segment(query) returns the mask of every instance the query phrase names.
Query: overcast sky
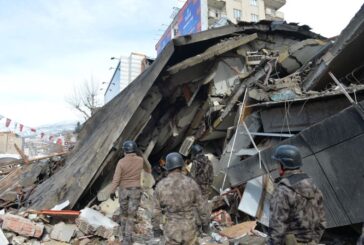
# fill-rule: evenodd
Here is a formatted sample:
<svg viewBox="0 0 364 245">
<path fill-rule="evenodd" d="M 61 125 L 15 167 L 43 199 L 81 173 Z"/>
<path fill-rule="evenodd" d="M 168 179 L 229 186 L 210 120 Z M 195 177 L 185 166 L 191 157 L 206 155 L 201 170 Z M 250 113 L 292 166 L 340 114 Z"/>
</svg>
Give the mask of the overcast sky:
<svg viewBox="0 0 364 245">
<path fill-rule="evenodd" d="M 36 127 L 43 124 L 82 119 L 81 115 L 72 110 L 65 102 L 65 97 L 72 92 L 74 84 L 81 83 L 92 78 L 99 83 L 110 80 L 113 71 L 108 69 L 116 64 L 109 58 L 113 56 L 127 55 L 131 52 L 140 52 L 155 57 L 154 45 L 165 27 L 163 24 L 169 24 L 173 6 L 181 6 L 184 0 L 109 0 L 105 1 L 95 0 L 0 0 L 0 114 L 30 127 Z M 287 0 L 287 4 L 281 9 L 284 13 L 288 22 L 297 22 L 310 25 L 314 31 L 329 37 L 339 34 L 363 3 L 361 0 Z"/>
</svg>

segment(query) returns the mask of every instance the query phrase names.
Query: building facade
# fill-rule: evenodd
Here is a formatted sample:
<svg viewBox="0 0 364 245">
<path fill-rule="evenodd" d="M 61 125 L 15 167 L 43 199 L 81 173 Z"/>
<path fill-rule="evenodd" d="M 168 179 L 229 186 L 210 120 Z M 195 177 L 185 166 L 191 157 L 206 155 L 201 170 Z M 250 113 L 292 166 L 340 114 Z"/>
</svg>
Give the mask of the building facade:
<svg viewBox="0 0 364 245">
<path fill-rule="evenodd" d="M 11 132 L 0 132 L 0 154 L 19 154 L 17 150 L 16 151 L 15 143 L 19 149 L 23 150 L 23 146 L 24 142 L 23 138 L 16 134 Z"/>
<path fill-rule="evenodd" d="M 119 60 L 112 77 L 110 81 L 104 94 L 104 103 L 106 104 L 127 86 L 143 71 L 151 64 L 152 60 L 146 57 L 146 55 L 132 52 L 129 56 L 123 56 L 118 59 Z"/>
<path fill-rule="evenodd" d="M 236 24 L 240 21 L 251 22 L 257 22 L 261 20 L 284 20 L 284 14 L 278 10 L 286 3 L 286 0 L 187 0 L 181 9 L 177 12 L 172 21 L 156 45 L 156 50 L 158 54 L 160 53 L 170 40 L 177 36 L 185 35 L 225 25 L 229 22 Z"/>
</svg>

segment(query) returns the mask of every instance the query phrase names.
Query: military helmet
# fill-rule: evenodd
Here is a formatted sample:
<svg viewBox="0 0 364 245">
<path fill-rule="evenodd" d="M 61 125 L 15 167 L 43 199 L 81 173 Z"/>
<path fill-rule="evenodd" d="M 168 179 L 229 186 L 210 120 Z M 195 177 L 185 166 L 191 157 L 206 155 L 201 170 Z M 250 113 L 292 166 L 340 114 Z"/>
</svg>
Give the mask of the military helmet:
<svg viewBox="0 0 364 245">
<path fill-rule="evenodd" d="M 124 142 L 122 148 L 123 149 L 125 153 L 132 153 L 136 152 L 137 148 L 137 146 L 135 142 L 131 140 L 127 140 L 125 141 Z"/>
<path fill-rule="evenodd" d="M 190 151 L 192 156 L 197 155 L 197 154 L 202 152 L 203 151 L 203 147 L 201 145 L 197 144 L 193 144 L 191 147 L 191 151 Z"/>
<path fill-rule="evenodd" d="M 181 154 L 180 154 L 176 152 L 171 152 L 173 153 L 169 153 L 166 157 L 166 161 L 165 168 L 169 171 L 170 171 L 177 168 L 182 168 L 184 165 L 184 161 Z"/>
<path fill-rule="evenodd" d="M 276 148 L 276 149 L 272 157 L 272 159 L 277 161 L 282 165 L 284 169 L 296 169 L 300 167 L 302 167 L 302 160 L 300 152 L 298 148 L 292 145 L 281 145 Z"/>
</svg>

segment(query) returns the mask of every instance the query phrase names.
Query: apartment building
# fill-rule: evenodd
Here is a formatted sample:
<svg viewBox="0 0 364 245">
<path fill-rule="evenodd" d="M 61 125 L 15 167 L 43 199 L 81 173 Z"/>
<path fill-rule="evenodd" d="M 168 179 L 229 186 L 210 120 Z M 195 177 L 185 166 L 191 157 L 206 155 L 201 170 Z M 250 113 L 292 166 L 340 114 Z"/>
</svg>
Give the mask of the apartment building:
<svg viewBox="0 0 364 245">
<path fill-rule="evenodd" d="M 172 21 L 156 45 L 156 49 L 158 54 L 160 53 L 170 40 L 177 36 L 185 35 L 197 32 L 224 25 L 230 22 L 235 24 L 240 21 L 251 22 L 256 22 L 262 20 L 284 20 L 284 14 L 278 10 L 285 5 L 286 0 L 187 0 L 183 6 L 174 16 Z"/>
<path fill-rule="evenodd" d="M 218 21 L 222 18 L 225 18 L 233 23 L 237 23 L 238 21 L 255 22 L 266 19 L 271 20 L 283 20 L 284 16 L 282 12 L 278 11 L 286 2 L 285 0 L 208 0 L 208 23 L 210 28 Z"/>
<path fill-rule="evenodd" d="M 143 71 L 152 63 L 152 60 L 147 57 L 146 55 L 138 53 L 133 52 L 128 56 L 122 56 L 118 58 L 118 63 L 116 67 L 112 77 L 108 85 L 104 94 L 104 102 L 105 104 L 113 98 L 129 84 Z"/>
</svg>

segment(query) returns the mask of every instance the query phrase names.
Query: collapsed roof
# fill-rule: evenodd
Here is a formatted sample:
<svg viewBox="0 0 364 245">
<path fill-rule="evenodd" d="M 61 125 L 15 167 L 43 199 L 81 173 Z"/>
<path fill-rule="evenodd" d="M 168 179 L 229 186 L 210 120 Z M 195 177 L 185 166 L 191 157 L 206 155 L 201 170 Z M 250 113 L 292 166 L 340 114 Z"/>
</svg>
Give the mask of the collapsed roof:
<svg viewBox="0 0 364 245">
<path fill-rule="evenodd" d="M 282 140 L 318 123 L 351 105 L 342 93 L 331 86 L 326 74 L 330 68 L 339 78 L 354 71 L 355 85 L 350 86 L 350 78 L 345 80 L 351 92 L 356 92 L 361 99 L 363 74 L 359 67 L 363 61 L 358 52 L 351 50 L 361 45 L 363 36 L 363 7 L 334 44 L 329 40 L 310 31 L 309 27 L 281 22 L 262 21 L 258 23 L 246 23 L 214 29 L 173 39 L 149 68 L 133 81 L 130 85 L 86 122 L 79 136 L 80 140 L 68 158 L 62 171 L 56 173 L 36 188 L 30 197 L 32 208 L 39 209 L 49 208 L 68 199 L 72 208 L 87 203 L 110 178 L 121 151 L 121 142 L 127 139 L 136 139 L 145 159 L 155 166 L 169 151 L 178 151 L 187 157 L 192 142 L 200 142 L 213 160 L 215 173 L 214 188 L 219 191 L 231 185 L 240 184 L 274 169 L 268 158 L 269 150 L 262 154 L 263 162 L 254 154 L 277 144 Z M 308 171 L 323 190 L 327 205 L 330 226 L 344 225 L 358 221 L 349 217 L 347 208 L 342 211 L 344 218 L 335 219 L 334 214 L 341 204 L 341 193 L 333 191 L 338 186 L 342 186 L 342 182 L 330 182 L 328 170 L 334 178 L 338 177 L 333 169 L 323 169 L 319 162 L 308 166 Z M 350 60 L 352 54 L 354 59 L 343 66 L 338 60 Z M 304 156 L 314 156 L 317 152 L 312 150 Z M 311 150 L 319 141 L 310 141 Z M 345 125 L 335 124 L 339 132 Z M 319 181 L 324 175 L 327 182 Z M 329 166 L 334 159 L 329 158 Z M 226 171 L 227 167 L 234 170 Z"/>
</svg>

